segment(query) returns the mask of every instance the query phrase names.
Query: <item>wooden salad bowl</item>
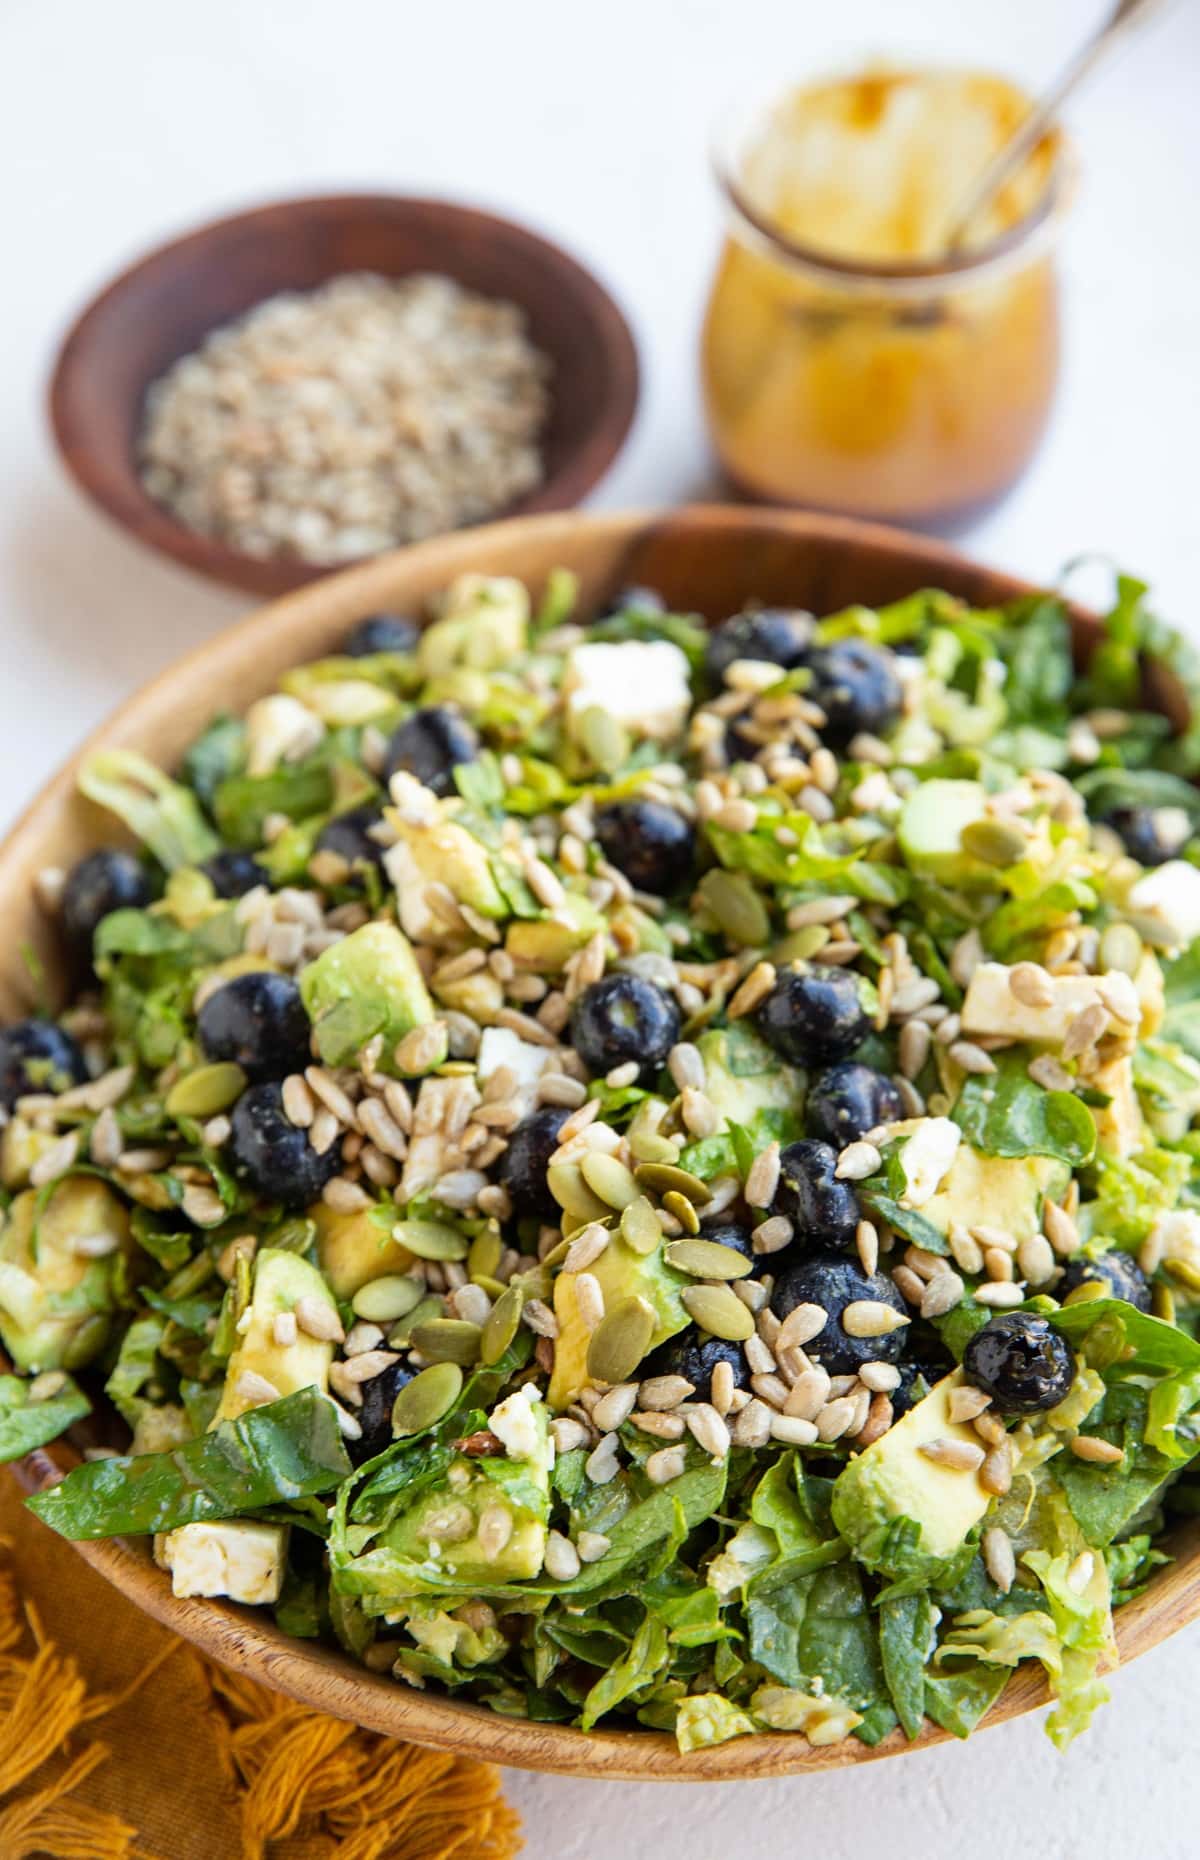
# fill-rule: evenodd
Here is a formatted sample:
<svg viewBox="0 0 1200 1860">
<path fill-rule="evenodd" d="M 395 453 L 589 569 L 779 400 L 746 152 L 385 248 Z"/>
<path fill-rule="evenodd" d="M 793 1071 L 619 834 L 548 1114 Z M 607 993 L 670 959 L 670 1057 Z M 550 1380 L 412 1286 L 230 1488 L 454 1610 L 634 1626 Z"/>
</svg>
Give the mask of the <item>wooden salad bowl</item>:
<svg viewBox="0 0 1200 1860">
<path fill-rule="evenodd" d="M 52 977 L 60 965 L 54 941 L 33 902 L 32 881 L 42 866 L 68 864 L 99 840 L 99 820 L 75 790 L 81 758 L 98 747 L 133 747 L 170 767 L 212 714 L 267 692 L 286 668 L 334 649 L 352 621 L 379 609 L 413 610 L 464 570 L 516 575 L 538 588 L 552 568 L 565 565 L 580 577 L 582 612 L 594 612 L 620 589 L 636 583 L 660 589 L 671 605 L 721 619 L 750 598 L 830 612 L 852 602 L 878 604 L 935 585 L 983 606 L 1029 592 L 1028 585 L 974 563 L 934 541 L 851 520 L 714 507 L 663 515 L 540 516 L 437 539 L 323 580 L 250 616 L 189 655 L 126 703 L 44 789 L 0 848 L 0 895 L 4 900 L 0 963 L 0 1019 L 29 1011 L 30 987 L 19 951 L 32 943 Z M 897 1730 L 873 1750 L 852 1739 L 829 1749 L 812 1749 L 801 1736 L 759 1734 L 682 1756 L 667 1733 L 532 1724 L 371 1674 L 336 1649 L 285 1637 L 266 1614 L 226 1603 L 176 1599 L 143 1539 L 80 1543 L 78 1553 L 132 1602 L 214 1659 L 312 1707 L 397 1737 L 519 1767 L 596 1778 L 683 1781 L 740 1779 L 861 1764 L 945 1741 L 946 1733 L 929 1724 L 913 1745 Z M 1117 1638 L 1126 1661 L 1159 1643 L 1200 1613 L 1200 1520 L 1178 1527 L 1168 1540 L 1174 1559 L 1118 1617 Z M 74 1432 L 71 1443 L 32 1453 L 14 1468 L 27 1491 L 46 1489 L 91 1439 L 119 1439 L 113 1418 L 99 1415 Z M 1046 1688 L 1033 1670 L 1016 1675 L 985 1722 L 992 1724 L 1045 1704 Z M 1096 639 L 1097 620 L 1078 611 L 1073 616 L 1081 659 Z"/>
<path fill-rule="evenodd" d="M 78 316 L 58 353 L 49 388 L 50 421 L 62 460 L 84 493 L 133 537 L 202 575 L 260 596 L 275 597 L 335 571 L 294 557 L 258 558 L 192 531 L 144 490 L 136 467 L 135 449 L 147 388 L 179 358 L 194 351 L 210 332 L 282 290 L 309 291 L 348 271 L 369 271 L 396 278 L 423 271 L 445 274 L 468 289 L 515 303 L 526 313 L 531 339 L 551 360 L 550 411 L 542 441 L 544 480 L 502 512 L 505 517 L 570 508 L 582 500 L 611 465 L 626 438 L 638 401 L 639 368 L 633 338 L 623 314 L 600 282 L 564 250 L 517 223 L 468 207 L 438 200 L 369 194 L 286 200 L 219 219 L 153 250 L 117 277 Z"/>
</svg>

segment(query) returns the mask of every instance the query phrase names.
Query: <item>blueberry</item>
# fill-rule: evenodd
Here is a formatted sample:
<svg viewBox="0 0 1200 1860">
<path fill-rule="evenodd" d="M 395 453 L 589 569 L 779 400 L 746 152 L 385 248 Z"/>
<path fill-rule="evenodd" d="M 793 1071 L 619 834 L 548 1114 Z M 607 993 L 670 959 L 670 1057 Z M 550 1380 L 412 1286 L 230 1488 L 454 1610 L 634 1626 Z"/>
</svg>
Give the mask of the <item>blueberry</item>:
<svg viewBox="0 0 1200 1860">
<path fill-rule="evenodd" d="M 209 879 L 218 897 L 224 899 L 240 898 L 257 887 L 269 884 L 269 876 L 264 866 L 250 853 L 227 848 L 212 856 L 200 868 Z"/>
<path fill-rule="evenodd" d="M 577 998 L 572 1011 L 570 1026 L 571 1041 L 592 1075 L 601 1076 L 630 1061 L 637 1061 L 641 1082 L 651 1081 L 680 1037 L 680 1012 L 673 998 L 657 985 L 636 975 L 621 972 L 608 975 L 582 992 Z"/>
<path fill-rule="evenodd" d="M 881 1274 L 866 1275 L 857 1261 L 832 1253 L 817 1253 L 786 1267 L 777 1277 L 770 1307 L 781 1320 L 800 1304 L 815 1304 L 827 1312 L 826 1327 L 804 1348 L 808 1355 L 831 1375 L 853 1374 L 869 1361 L 897 1362 L 903 1349 L 905 1333 L 903 1326 L 885 1335 L 861 1338 L 848 1335 L 840 1320 L 847 1305 L 861 1301 L 881 1302 L 907 1317 L 903 1299 L 889 1277 Z"/>
<path fill-rule="evenodd" d="M 754 1263 L 749 1277 L 758 1278 L 766 1271 L 775 1270 L 775 1256 L 754 1253 L 751 1227 L 723 1218 L 717 1218 L 710 1222 L 701 1222 L 700 1237 L 730 1248 Z"/>
<path fill-rule="evenodd" d="M 445 705 L 435 705 L 416 710 L 393 734 L 387 748 L 383 773 L 386 782 L 399 771 L 407 772 L 438 795 L 445 796 L 455 792 L 454 768 L 477 759 L 480 745 L 477 733 L 455 708 Z"/>
<path fill-rule="evenodd" d="M 150 902 L 152 894 L 148 876 L 140 860 L 127 852 L 112 848 L 103 848 L 79 860 L 67 876 L 61 900 L 61 922 L 68 947 L 77 958 L 90 964 L 94 934 L 101 921 L 112 912 L 124 908 L 141 908 Z"/>
<path fill-rule="evenodd" d="M 898 1419 L 928 1393 L 936 1383 L 949 1373 L 953 1367 L 952 1363 L 939 1364 L 913 1359 L 899 1365 L 900 1383 L 889 1395 L 894 1419 Z"/>
<path fill-rule="evenodd" d="M 312 1147 L 306 1131 L 293 1125 L 284 1112 L 280 1084 L 270 1080 L 249 1086 L 236 1103 L 231 1116 L 232 1130 L 229 1146 L 235 1168 L 263 1198 L 291 1208 L 304 1208 L 319 1200 L 324 1187 L 341 1168 L 340 1144 L 335 1143 L 321 1155 Z"/>
<path fill-rule="evenodd" d="M 73 1038 L 51 1021 L 27 1019 L 0 1029 L 0 1108 L 11 1111 L 18 1099 L 24 1095 L 60 1091 L 86 1080 L 87 1072 L 82 1053 Z"/>
<path fill-rule="evenodd" d="M 237 1062 L 251 1080 L 279 1079 L 303 1070 L 310 1061 L 310 1023 L 297 985 L 291 978 L 269 971 L 254 971 L 236 976 L 207 997 L 197 1016 L 197 1032 L 206 1057 L 211 1061 Z"/>
<path fill-rule="evenodd" d="M 806 1105 L 806 1119 L 809 1133 L 839 1149 L 861 1138 L 877 1125 L 899 1118 L 902 1110 L 900 1093 L 889 1078 L 867 1065 L 850 1061 L 831 1067 L 819 1076 L 810 1089 Z"/>
<path fill-rule="evenodd" d="M 379 825 L 383 815 L 374 803 L 365 804 L 335 816 L 322 828 L 315 843 L 315 851 L 331 851 L 341 856 L 352 868 L 367 865 L 382 867 L 384 848 L 371 834 L 370 829 Z"/>
<path fill-rule="evenodd" d="M 346 1442 L 349 1455 L 353 1463 L 360 1464 L 382 1452 L 393 1444 L 392 1409 L 396 1396 L 405 1385 L 412 1380 L 415 1372 L 402 1361 L 396 1361 L 361 1385 L 362 1402 L 356 1416 L 362 1430 L 361 1439 Z"/>
<path fill-rule="evenodd" d="M 410 653 L 415 650 L 420 638 L 420 629 L 412 619 L 399 614 L 379 613 L 365 618 L 358 622 L 347 636 L 342 648 L 343 655 L 355 658 L 384 653 Z"/>
<path fill-rule="evenodd" d="M 628 613 L 659 614 L 666 611 L 666 605 L 662 597 L 656 591 L 642 586 L 632 585 L 621 590 L 612 600 L 603 617 L 619 616 Z"/>
<path fill-rule="evenodd" d="M 1119 836 L 1127 853 L 1144 866 L 1158 866 L 1177 856 L 1191 835 L 1190 823 L 1185 810 L 1173 807 L 1154 808 L 1142 806 L 1131 806 L 1112 810 L 1102 818 Z"/>
<path fill-rule="evenodd" d="M 993 1397 L 999 1409 L 1012 1413 L 1031 1413 L 1053 1408 L 1066 1396 L 1076 1377 L 1074 1358 L 1066 1340 L 1044 1317 L 1020 1311 L 1011 1311 L 994 1317 L 972 1336 L 964 1351 L 962 1367 L 968 1379 Z"/>
<path fill-rule="evenodd" d="M 837 1153 L 831 1145 L 808 1137 L 787 1145 L 781 1153 L 779 1181 L 772 1207 L 774 1213 L 786 1216 L 792 1223 L 796 1240 L 805 1245 L 833 1249 L 852 1246 L 861 1212 L 852 1184 L 836 1179 Z"/>
<path fill-rule="evenodd" d="M 610 804 L 596 815 L 595 833 L 606 858 L 640 891 L 665 896 L 679 889 L 692 876 L 695 838 L 693 828 L 677 809 L 653 800 L 634 798 Z"/>
<path fill-rule="evenodd" d="M 1098 1284 L 1104 1287 L 1107 1295 L 1129 1302 L 1142 1312 L 1149 1313 L 1152 1307 L 1151 1291 L 1145 1275 L 1136 1261 L 1128 1254 L 1114 1249 L 1094 1259 L 1080 1257 L 1071 1261 L 1066 1267 L 1054 1295 L 1062 1302 L 1071 1291 L 1084 1284 Z"/>
<path fill-rule="evenodd" d="M 763 608 L 738 614 L 725 621 L 711 633 L 706 652 L 707 671 L 713 683 L 719 685 L 732 662 L 748 659 L 776 664 L 783 670 L 789 670 L 805 662 L 813 631 L 812 616 L 804 612 Z"/>
<path fill-rule="evenodd" d="M 644 1379 L 654 1376 L 676 1375 L 684 1378 L 694 1386 L 696 1400 L 708 1401 L 711 1396 L 711 1379 L 714 1368 L 721 1362 L 729 1363 L 736 1388 L 746 1388 L 749 1382 L 749 1370 L 741 1345 L 702 1334 L 693 1326 L 662 1344 L 642 1366 L 640 1373 Z"/>
<path fill-rule="evenodd" d="M 879 734 L 896 722 L 902 708 L 903 690 L 893 665 L 891 653 L 860 640 L 849 639 L 815 649 L 806 660 L 814 676 L 806 694 L 824 710 L 827 721 L 822 734 L 835 747 L 845 746 L 859 732 Z"/>
<path fill-rule="evenodd" d="M 847 969 L 813 964 L 783 971 L 758 1008 L 757 1023 L 764 1037 L 786 1059 L 804 1065 L 830 1064 L 849 1057 L 869 1033 L 871 1024 L 862 1002 L 857 977 Z"/>
<path fill-rule="evenodd" d="M 555 1222 L 562 1213 L 549 1190 L 546 1177 L 549 1159 L 559 1145 L 559 1131 L 569 1115 L 568 1109 L 547 1105 L 535 1111 L 515 1127 L 499 1163 L 499 1179 L 508 1190 L 515 1214 Z"/>
</svg>

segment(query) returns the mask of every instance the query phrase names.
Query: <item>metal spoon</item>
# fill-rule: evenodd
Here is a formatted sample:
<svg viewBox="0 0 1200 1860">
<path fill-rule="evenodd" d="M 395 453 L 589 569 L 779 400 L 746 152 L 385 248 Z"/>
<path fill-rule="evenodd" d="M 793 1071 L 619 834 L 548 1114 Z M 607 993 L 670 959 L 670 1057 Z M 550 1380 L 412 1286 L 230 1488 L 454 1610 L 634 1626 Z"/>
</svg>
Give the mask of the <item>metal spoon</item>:
<svg viewBox="0 0 1200 1860">
<path fill-rule="evenodd" d="M 1083 43 L 1054 82 L 980 174 L 952 223 L 947 245 L 952 252 L 962 247 L 973 220 L 1024 162 L 1051 127 L 1065 99 L 1098 62 L 1134 25 L 1141 25 L 1162 0 L 1118 0 L 1109 18 Z"/>
</svg>

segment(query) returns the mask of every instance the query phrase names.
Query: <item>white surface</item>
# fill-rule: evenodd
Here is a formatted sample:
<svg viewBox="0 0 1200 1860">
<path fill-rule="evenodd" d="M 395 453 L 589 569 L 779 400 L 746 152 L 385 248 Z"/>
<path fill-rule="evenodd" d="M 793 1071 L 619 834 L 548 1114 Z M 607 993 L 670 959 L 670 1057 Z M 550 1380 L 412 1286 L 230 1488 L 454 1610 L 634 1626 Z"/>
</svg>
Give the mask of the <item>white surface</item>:
<svg viewBox="0 0 1200 1860">
<path fill-rule="evenodd" d="M 696 392 L 694 335 L 719 228 L 704 159 L 708 127 L 730 97 L 876 49 L 988 62 L 1035 78 L 1104 10 L 1103 0 L 928 0 L 905 10 L 885 0 L 611 0 L 589 7 L 538 0 L 424 0 L 5 1 L 0 10 L 0 67 L 7 79 L 0 129 L 8 268 L 0 374 L 0 624 L 3 670 L 0 817 L 7 818 L 76 738 L 138 681 L 230 618 L 242 604 L 140 553 L 85 508 L 55 467 L 42 421 L 40 389 L 56 331 L 93 287 L 149 242 L 230 206 L 333 184 L 373 184 L 442 193 L 510 210 L 563 239 L 607 276 L 635 320 L 647 378 L 636 434 L 597 502 L 662 504 L 704 491 L 710 480 Z M 1067 243 L 1068 362 L 1058 419 L 1033 473 L 966 544 L 1000 565 L 1047 578 L 1072 554 L 1103 549 L 1156 583 L 1166 612 L 1187 623 L 1200 570 L 1195 454 L 1200 415 L 1195 198 L 1200 190 L 1200 8 L 1180 0 L 1071 111 L 1084 158 L 1085 188 Z M 833 1860 L 873 1850 L 893 1860 L 933 1860 L 983 1851 L 992 1860 L 1195 1854 L 1193 1728 L 1200 1706 L 1195 1629 L 1115 1681 L 1115 1702 L 1086 1741 L 1060 1760 L 1032 1722 L 1003 1728 L 971 1744 L 852 1774 L 706 1790 L 588 1785 L 513 1776 L 534 1860 L 744 1860 L 814 1852 Z"/>
</svg>

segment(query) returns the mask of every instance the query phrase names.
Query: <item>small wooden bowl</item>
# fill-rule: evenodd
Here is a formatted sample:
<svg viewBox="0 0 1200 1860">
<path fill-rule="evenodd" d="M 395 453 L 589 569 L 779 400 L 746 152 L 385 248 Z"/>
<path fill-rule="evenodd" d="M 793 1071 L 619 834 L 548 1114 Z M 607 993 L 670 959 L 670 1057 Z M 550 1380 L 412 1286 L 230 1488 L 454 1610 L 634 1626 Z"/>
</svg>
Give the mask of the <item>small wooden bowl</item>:
<svg viewBox="0 0 1200 1860">
<path fill-rule="evenodd" d="M 411 611 L 465 570 L 516 575 L 537 589 L 556 565 L 579 574 L 583 614 L 595 613 L 619 588 L 637 583 L 658 588 L 672 605 L 720 619 L 751 598 L 829 612 L 856 601 L 874 605 L 935 585 L 985 607 L 1029 592 L 1027 585 L 971 562 L 932 540 L 850 520 L 759 510 L 699 508 L 662 516 L 547 516 L 457 534 L 375 560 L 284 599 L 217 636 L 127 702 L 47 786 L 0 849 L 0 1021 L 29 1010 L 29 981 L 19 952 L 32 943 L 51 977 L 62 969 L 58 951 L 32 900 L 32 881 L 40 867 L 66 864 L 98 841 L 101 829 L 74 787 L 80 760 L 99 746 L 136 748 L 169 767 L 214 712 L 268 692 L 286 668 L 332 649 L 353 621 L 383 607 Z M 79 1553 L 134 1603 L 214 1658 L 311 1706 L 394 1736 L 524 1768 L 597 1778 L 682 1781 L 741 1779 L 862 1764 L 945 1741 L 946 1733 L 928 1724 L 912 1746 L 898 1730 L 873 1750 L 853 1740 L 826 1750 L 785 1735 L 750 1736 L 682 1757 L 668 1734 L 607 1728 L 590 1732 L 496 1716 L 485 1708 L 414 1690 L 356 1666 L 336 1649 L 285 1638 L 266 1615 L 230 1604 L 176 1599 L 142 1539 L 78 1544 Z M 1125 1660 L 1153 1647 L 1200 1613 L 1200 1525 L 1199 1521 L 1178 1526 L 1167 1541 L 1174 1559 L 1118 1617 L 1118 1640 Z M 45 1489 L 95 1435 L 96 1419 L 68 1445 L 31 1454 L 15 1468 L 27 1490 Z M 986 1721 L 994 1724 L 1044 1704 L 1047 1691 L 1033 1671 L 1020 1672 Z M 1078 655 L 1085 660 L 1098 635 L 1095 618 L 1074 614 Z"/>
<path fill-rule="evenodd" d="M 382 195 L 349 195 L 284 201 L 218 220 L 154 250 L 120 275 L 79 315 L 59 351 L 48 393 L 52 427 L 64 463 L 86 494 L 134 537 L 203 575 L 261 596 L 279 596 L 334 571 L 294 558 L 257 559 L 189 530 L 144 491 L 136 468 L 135 449 L 147 387 L 179 358 L 194 351 L 209 332 L 282 290 L 310 290 L 343 272 L 364 270 L 398 278 L 422 270 L 448 275 L 467 288 L 515 303 L 525 311 L 532 340 L 552 361 L 551 410 L 543 441 L 545 477 L 539 486 L 501 513 L 503 517 L 570 508 L 582 500 L 610 466 L 628 433 L 638 400 L 639 370 L 634 340 L 622 313 L 600 283 L 562 249 L 517 224 L 478 210 L 440 201 Z"/>
</svg>

